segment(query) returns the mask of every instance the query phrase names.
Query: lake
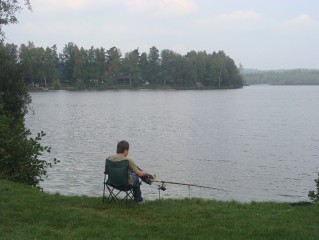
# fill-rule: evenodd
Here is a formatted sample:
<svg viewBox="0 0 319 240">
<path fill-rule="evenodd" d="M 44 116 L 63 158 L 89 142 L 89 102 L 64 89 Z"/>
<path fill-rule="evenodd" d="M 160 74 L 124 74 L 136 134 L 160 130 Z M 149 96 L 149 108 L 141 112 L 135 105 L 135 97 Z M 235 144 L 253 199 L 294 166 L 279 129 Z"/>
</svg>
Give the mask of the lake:
<svg viewBox="0 0 319 240">
<path fill-rule="evenodd" d="M 223 200 L 254 201 L 286 201 L 290 202 L 307 200 L 308 191 L 316 189 L 314 181 L 319 171 L 319 86 L 250 86 L 242 89 L 232 90 L 178 91 L 145 90 L 95 91 L 51 91 L 30 93 L 32 97 L 31 109 L 26 118 L 26 124 L 34 134 L 42 130 L 48 135 L 41 142 L 52 147 L 52 154 L 46 158 L 57 157 L 61 162 L 48 171 L 49 176 L 41 185 L 47 192 L 57 192 L 67 195 L 78 195 L 101 196 L 103 188 L 104 159 L 109 155 L 115 153 L 117 141 L 124 139 L 130 142 L 130 155 L 141 168 L 163 180 L 199 184 L 227 190 L 227 192 L 174 185 L 167 185 L 167 190 L 160 195 L 166 198 L 177 198 L 194 197 Z M 156 199 L 158 195 L 157 187 L 143 184 L 142 189 L 144 199 Z"/>
</svg>

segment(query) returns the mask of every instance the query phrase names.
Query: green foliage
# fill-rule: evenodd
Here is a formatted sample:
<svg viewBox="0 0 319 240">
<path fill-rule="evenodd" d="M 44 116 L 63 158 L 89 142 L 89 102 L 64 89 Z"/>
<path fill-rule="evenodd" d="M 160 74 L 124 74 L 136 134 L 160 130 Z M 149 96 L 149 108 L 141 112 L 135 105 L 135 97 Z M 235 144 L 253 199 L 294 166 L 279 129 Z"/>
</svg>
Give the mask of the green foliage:
<svg viewBox="0 0 319 240">
<path fill-rule="evenodd" d="M 50 152 L 50 147 L 44 147 L 40 144 L 41 138 L 45 135 L 42 132 L 34 138 L 30 138 L 31 132 L 25 128 L 24 121 L 24 117 L 28 109 L 28 104 L 32 101 L 22 80 L 21 82 L 22 70 L 21 64 L 18 60 L 15 46 L 11 44 L 4 45 L 0 43 L 0 64 L 1 68 L 0 81 L 0 162 L 0 177 L 20 182 L 26 183 L 38 188 L 39 183 L 47 173 L 47 168 L 53 165 L 39 158 L 45 153 Z M 54 163 L 58 162 L 54 159 Z"/>
<path fill-rule="evenodd" d="M 57 49 L 56 45 L 49 47 L 45 49 L 41 47 L 40 48 L 36 47 L 31 41 L 26 45 L 22 44 L 19 50 L 17 51 L 19 55 L 22 74 L 23 79 L 30 85 L 34 83 L 44 86 L 51 82 L 58 77 L 58 68 L 59 64 L 58 59 Z"/>
<path fill-rule="evenodd" d="M 39 85 L 40 86 L 52 85 L 54 80 L 59 79 L 63 85 L 76 86 L 78 79 L 81 79 L 81 84 L 79 89 L 86 88 L 101 89 L 105 88 L 105 83 L 110 84 L 114 87 L 118 84 L 118 80 L 128 79 L 127 87 L 141 87 L 146 83 L 153 88 L 195 88 L 199 85 L 205 88 L 238 88 L 242 87 L 243 83 L 242 77 L 233 60 L 222 51 L 210 53 L 192 51 L 184 55 L 182 55 L 170 50 L 165 49 L 160 52 L 156 47 L 151 47 L 148 54 L 144 52 L 140 54 L 138 49 L 125 53 L 123 57 L 120 49 L 113 47 L 108 50 L 92 47 L 89 49 L 80 48 L 75 43 L 67 43 L 62 50 L 62 53 L 58 54 L 56 45 L 47 48 L 37 47 L 31 41 L 26 45 L 23 44 L 19 47 L 13 44 L 6 45 L 19 60 L 19 64 L 21 69 L 21 78 L 25 80 L 29 86 Z"/>
<path fill-rule="evenodd" d="M 140 78 L 139 59 L 139 54 L 138 49 L 135 50 L 131 52 L 127 53 L 126 53 L 124 58 L 122 61 L 122 66 L 121 68 L 123 76 L 128 78 L 129 79 L 130 87 L 135 87 L 139 86 L 139 82 L 135 80 L 141 79 Z"/>
<path fill-rule="evenodd" d="M 316 179 L 314 180 L 316 184 L 316 191 L 309 191 L 308 196 L 311 200 L 315 202 L 319 202 L 319 173 L 318 175 L 318 179 Z"/>
<path fill-rule="evenodd" d="M 16 13 L 19 12 L 22 8 L 22 3 L 18 3 L 20 2 L 24 2 L 24 5 L 28 7 L 29 10 L 31 10 L 30 0 L 19 1 L 17 0 L 1 0 L 0 3 L 0 42 L 2 42 L 5 37 L 5 35 L 2 29 L 3 27 L 4 26 L 10 24 L 14 24 L 18 23 L 18 18 L 17 20 Z"/>
<path fill-rule="evenodd" d="M 54 80 L 52 83 L 52 85 L 54 89 L 55 90 L 59 90 L 61 87 L 60 81 L 58 80 Z"/>
<path fill-rule="evenodd" d="M 149 66 L 148 57 L 146 53 L 144 52 L 140 55 L 139 59 L 139 63 L 138 64 L 140 69 L 140 73 L 142 81 L 144 82 L 148 81 L 145 79 L 149 79 Z"/>
<path fill-rule="evenodd" d="M 108 78 L 102 82 L 98 89 L 102 90 L 106 89 L 110 89 L 114 88 L 114 84 L 115 85 L 113 80 Z"/>
<path fill-rule="evenodd" d="M 24 114 L 26 114 L 28 104 L 32 101 L 24 85 L 23 81 L 21 81 L 22 74 L 21 71 L 21 67 L 18 62 L 18 58 L 17 49 L 15 45 L 11 44 L 5 44 L 7 45 L 0 44 L 0 66 L 1 70 L 0 79 L 0 101 L 2 105 L 4 111 L 9 113 L 17 119 L 24 117 Z"/>
<path fill-rule="evenodd" d="M 242 74 L 246 83 L 249 84 L 261 84 L 284 85 L 319 85 L 319 70 L 296 69 L 292 70 L 288 70 L 268 71 L 248 70 L 244 70 Z"/>
<path fill-rule="evenodd" d="M 151 48 L 150 48 L 148 56 L 148 71 L 146 77 L 146 78 L 151 84 L 155 84 L 159 83 L 160 73 L 160 59 L 159 50 L 154 46 Z"/>
<path fill-rule="evenodd" d="M 115 83 L 120 72 L 121 64 L 121 57 L 122 55 L 120 49 L 116 48 L 117 47 L 113 47 L 107 51 L 106 54 L 107 63 L 106 61 L 107 71 L 107 77 L 108 79 L 112 79 Z"/>
<path fill-rule="evenodd" d="M 0 141 L 0 177 L 19 182 L 25 183 L 34 187 L 38 187 L 42 177 L 47 175 L 47 168 L 52 166 L 52 164 L 39 158 L 45 153 L 50 153 L 50 148 L 46 146 L 44 148 L 40 143 L 41 139 L 46 135 L 42 132 L 40 133 L 34 138 L 30 138 L 31 132 L 25 128 L 24 124 L 22 119 L 14 119 L 12 116 L 5 113 L 2 106 L 0 106 L 0 130 L 1 134 Z M 54 160 L 54 165 L 58 162 L 55 158 Z"/>
<path fill-rule="evenodd" d="M 82 79 L 78 79 L 76 83 L 76 86 L 78 90 L 82 90 L 86 89 L 86 85 L 84 81 Z"/>
<path fill-rule="evenodd" d="M 319 238 L 319 204 L 308 206 L 293 207 L 286 203 L 259 203 L 243 204 L 235 202 L 229 202 L 207 201 L 194 199 L 190 200 L 171 200 L 151 201 L 141 205 L 132 205 L 126 208 L 125 203 L 119 204 L 103 204 L 101 198 L 80 196 L 68 196 L 52 195 L 32 189 L 22 185 L 0 180 L 0 230 L 2 239 L 237 239 L 301 239 L 314 240 Z M 122 231 L 123 227 L 129 231 Z"/>
</svg>

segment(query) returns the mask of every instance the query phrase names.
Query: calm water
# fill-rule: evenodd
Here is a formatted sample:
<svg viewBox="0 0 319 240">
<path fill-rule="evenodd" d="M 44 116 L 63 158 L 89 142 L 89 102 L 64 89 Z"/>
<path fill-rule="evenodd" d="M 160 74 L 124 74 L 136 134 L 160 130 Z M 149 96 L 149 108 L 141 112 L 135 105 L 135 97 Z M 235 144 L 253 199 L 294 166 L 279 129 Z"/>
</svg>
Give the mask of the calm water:
<svg viewBox="0 0 319 240">
<path fill-rule="evenodd" d="M 308 191 L 315 188 L 314 181 L 319 171 L 319 87 L 307 86 L 252 86 L 237 90 L 207 91 L 127 91 L 83 92 L 55 91 L 31 93 L 33 101 L 32 106 L 34 113 L 30 112 L 26 120 L 27 126 L 34 132 L 42 130 L 48 134 L 42 142 L 53 147 L 51 156 L 60 159 L 61 163 L 49 171 L 49 177 L 41 184 L 46 191 L 70 195 L 83 195 L 100 196 L 102 192 L 104 161 L 107 155 L 114 153 L 118 140 L 126 139 L 131 143 L 130 155 L 138 165 L 151 173 L 155 173 L 162 180 L 192 183 L 226 189 L 228 192 L 190 188 L 190 196 L 217 199 L 233 199 L 243 201 L 261 201 L 265 200 L 286 201 L 297 201 L 306 200 Z M 162 192 L 162 196 L 176 198 L 189 197 L 189 188 L 168 184 L 166 192 Z M 142 188 L 145 199 L 155 199 L 158 193 L 156 187 L 143 184 Z"/>
</svg>

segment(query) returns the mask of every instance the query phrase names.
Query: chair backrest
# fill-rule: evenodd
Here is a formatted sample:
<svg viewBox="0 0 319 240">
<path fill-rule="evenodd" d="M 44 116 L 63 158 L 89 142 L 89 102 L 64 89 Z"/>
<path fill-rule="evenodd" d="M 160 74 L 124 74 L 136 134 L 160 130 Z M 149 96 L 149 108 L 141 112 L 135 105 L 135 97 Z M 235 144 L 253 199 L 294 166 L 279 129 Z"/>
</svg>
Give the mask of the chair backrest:
<svg viewBox="0 0 319 240">
<path fill-rule="evenodd" d="M 114 187 L 121 187 L 128 186 L 128 177 L 129 161 L 127 160 L 117 161 L 113 161 L 106 159 L 105 166 L 105 174 L 108 174 L 108 179 L 106 183 Z"/>
</svg>

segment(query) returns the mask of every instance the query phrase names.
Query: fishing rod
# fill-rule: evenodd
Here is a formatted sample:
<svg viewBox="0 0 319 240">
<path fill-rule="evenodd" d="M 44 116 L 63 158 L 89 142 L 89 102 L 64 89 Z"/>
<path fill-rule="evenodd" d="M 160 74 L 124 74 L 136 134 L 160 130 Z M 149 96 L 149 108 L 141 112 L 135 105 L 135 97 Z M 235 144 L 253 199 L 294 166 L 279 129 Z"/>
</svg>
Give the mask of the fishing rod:
<svg viewBox="0 0 319 240">
<path fill-rule="evenodd" d="M 158 187 L 159 199 L 161 198 L 160 192 L 166 190 L 166 184 L 180 185 L 184 186 L 188 186 L 189 192 L 189 199 L 190 197 L 190 187 L 195 187 L 207 189 L 212 190 L 219 190 L 227 192 L 226 190 L 219 188 L 212 187 L 195 184 L 185 183 L 178 182 L 166 181 L 160 180 L 155 178 L 151 178 L 154 176 L 152 176 L 148 178 L 148 180 L 149 184 L 156 183 L 157 183 Z"/>
<path fill-rule="evenodd" d="M 156 178 L 156 175 L 153 176 L 149 174 L 146 174 L 148 175 L 142 177 L 141 180 L 150 185 L 154 183 L 156 183 L 158 187 L 159 193 L 159 200 L 160 198 L 160 191 L 165 191 L 166 189 L 166 184 L 180 185 L 184 186 L 188 186 L 189 192 L 189 199 L 190 197 L 190 187 L 205 188 L 203 189 L 216 190 L 221 191 L 228 192 L 227 190 L 220 188 L 213 187 L 200 185 L 196 184 L 186 183 L 177 182 L 160 180 Z"/>
<path fill-rule="evenodd" d="M 218 190 L 227 192 L 228 191 L 220 188 L 218 188 L 212 187 L 200 185 L 195 184 L 183 183 L 178 182 L 166 181 L 155 179 L 151 180 L 151 182 L 157 183 L 161 184 L 165 186 L 165 184 L 169 184 L 180 185 L 191 187 L 195 187 L 207 189 L 214 190 Z"/>
</svg>

